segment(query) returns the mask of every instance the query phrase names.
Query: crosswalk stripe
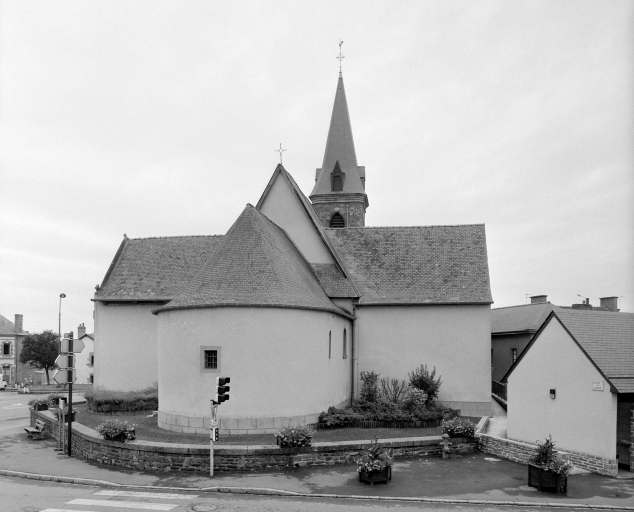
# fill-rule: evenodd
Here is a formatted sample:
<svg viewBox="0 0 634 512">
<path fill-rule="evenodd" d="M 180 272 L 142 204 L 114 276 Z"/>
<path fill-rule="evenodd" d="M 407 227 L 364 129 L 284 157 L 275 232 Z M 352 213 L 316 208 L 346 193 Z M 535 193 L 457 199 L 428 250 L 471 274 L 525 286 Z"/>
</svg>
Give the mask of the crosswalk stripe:
<svg viewBox="0 0 634 512">
<path fill-rule="evenodd" d="M 49 509 L 51 508 L 40 511 L 42 512 L 95 512 L 93 511 L 88 511 L 84 510 L 82 511 L 74 509 L 73 510 L 67 509 Z"/>
<path fill-rule="evenodd" d="M 107 507 L 115 507 L 163 511 L 168 511 L 178 506 L 177 504 L 147 503 L 124 501 L 117 501 L 82 499 L 77 499 L 67 502 L 67 504 L 76 505 L 102 506 Z"/>
<path fill-rule="evenodd" d="M 189 494 L 159 493 L 127 491 L 105 490 L 93 493 L 94 495 L 128 497 L 170 499 L 181 499 L 185 500 L 197 498 L 199 495 Z"/>
</svg>

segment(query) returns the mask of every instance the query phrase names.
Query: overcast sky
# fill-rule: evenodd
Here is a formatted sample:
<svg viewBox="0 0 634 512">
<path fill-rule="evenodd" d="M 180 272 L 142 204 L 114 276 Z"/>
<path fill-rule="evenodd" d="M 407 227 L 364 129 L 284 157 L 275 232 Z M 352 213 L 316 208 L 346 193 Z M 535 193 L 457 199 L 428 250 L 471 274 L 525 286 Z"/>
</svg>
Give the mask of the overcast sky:
<svg viewBox="0 0 634 512">
<path fill-rule="evenodd" d="M 311 192 L 316 168 L 321 166 L 338 75 L 338 41 L 343 38 L 343 72 L 359 165 L 366 166 L 367 226 L 486 224 L 493 307 L 525 304 L 527 294 L 546 294 L 555 305 L 570 305 L 587 296 L 595 306 L 603 296 L 620 296 L 620 309 L 634 313 L 634 104 L 633 1 L 327 1 L 311 2 L 113 1 L 0 1 L 0 313 L 11 320 L 21 312 L 27 331 L 58 330 L 59 293 L 68 295 L 62 304 L 62 331 L 75 330 L 82 321 L 91 333 L 94 287 L 102 280 L 123 237 L 225 234 L 247 203 L 256 204 L 280 157 L 274 150 L 283 144 L 284 164 L 307 196 Z"/>
</svg>

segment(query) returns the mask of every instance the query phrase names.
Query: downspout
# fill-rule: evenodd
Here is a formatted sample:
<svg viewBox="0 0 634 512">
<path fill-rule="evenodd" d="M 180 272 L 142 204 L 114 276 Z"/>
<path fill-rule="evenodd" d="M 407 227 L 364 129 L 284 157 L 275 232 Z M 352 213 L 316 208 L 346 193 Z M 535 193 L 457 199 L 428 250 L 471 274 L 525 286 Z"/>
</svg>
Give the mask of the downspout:
<svg viewBox="0 0 634 512">
<path fill-rule="evenodd" d="M 351 383 L 351 387 L 350 404 L 352 404 L 354 400 L 355 386 L 355 335 L 357 330 L 356 326 L 357 320 L 355 309 L 355 300 L 358 300 L 353 298 L 352 308 L 352 312 L 353 318 L 351 324 Z"/>
</svg>

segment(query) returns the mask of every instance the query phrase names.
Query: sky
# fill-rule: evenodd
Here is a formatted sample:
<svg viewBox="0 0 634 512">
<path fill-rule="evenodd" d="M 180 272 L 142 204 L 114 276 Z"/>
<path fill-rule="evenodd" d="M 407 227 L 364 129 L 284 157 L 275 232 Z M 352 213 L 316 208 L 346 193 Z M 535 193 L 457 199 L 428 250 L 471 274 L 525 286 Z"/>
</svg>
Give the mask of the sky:
<svg viewBox="0 0 634 512">
<path fill-rule="evenodd" d="M 313 2 L 113 1 L 58 1 L 0 0 L 0 314 L 13 321 L 15 313 L 24 314 L 24 328 L 32 333 L 57 328 L 61 309 L 61 332 L 76 331 L 80 322 L 93 332 L 93 298 L 123 238 L 224 234 L 248 203 L 255 205 L 279 161 L 278 146 L 284 147 L 283 163 L 307 196 L 322 162 L 339 70 L 339 40 L 343 40 L 343 73 L 358 162 L 366 168 L 367 226 L 486 224 L 493 307 L 525 304 L 529 295 L 546 294 L 551 302 L 565 306 L 587 299 L 599 306 L 599 297 L 618 296 L 620 310 L 634 313 L 634 3 L 628 0 L 492 1 L 326 1 Z"/>
</svg>

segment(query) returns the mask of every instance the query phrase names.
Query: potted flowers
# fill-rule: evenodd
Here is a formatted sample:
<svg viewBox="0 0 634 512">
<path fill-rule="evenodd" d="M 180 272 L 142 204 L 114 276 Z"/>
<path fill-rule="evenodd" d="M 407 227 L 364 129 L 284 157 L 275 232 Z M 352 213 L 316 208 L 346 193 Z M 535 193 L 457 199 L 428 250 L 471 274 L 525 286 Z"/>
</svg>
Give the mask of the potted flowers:
<svg viewBox="0 0 634 512">
<path fill-rule="evenodd" d="M 101 436 L 102 435 L 105 440 L 117 441 L 121 443 L 135 439 L 135 425 L 131 424 L 127 421 L 123 421 L 116 419 L 112 420 L 108 420 L 97 426 L 97 430 Z"/>
<path fill-rule="evenodd" d="M 554 444 L 550 435 L 543 443 L 537 442 L 537 447 L 534 455 L 529 462 L 528 467 L 528 486 L 536 487 L 540 491 L 548 491 L 560 493 L 567 493 L 567 476 L 572 468 L 572 464 L 568 461 L 563 459 L 554 453 Z"/>
<path fill-rule="evenodd" d="M 387 483 L 391 478 L 391 467 L 393 463 L 393 458 L 389 450 L 379 445 L 376 436 L 371 445 L 357 461 L 358 466 L 357 471 L 359 475 L 359 481 L 372 484 L 379 483 Z"/>
<path fill-rule="evenodd" d="M 41 411 L 48 410 L 48 399 L 46 398 L 37 398 L 29 401 L 28 404 L 30 406 L 36 411 Z"/>
</svg>

